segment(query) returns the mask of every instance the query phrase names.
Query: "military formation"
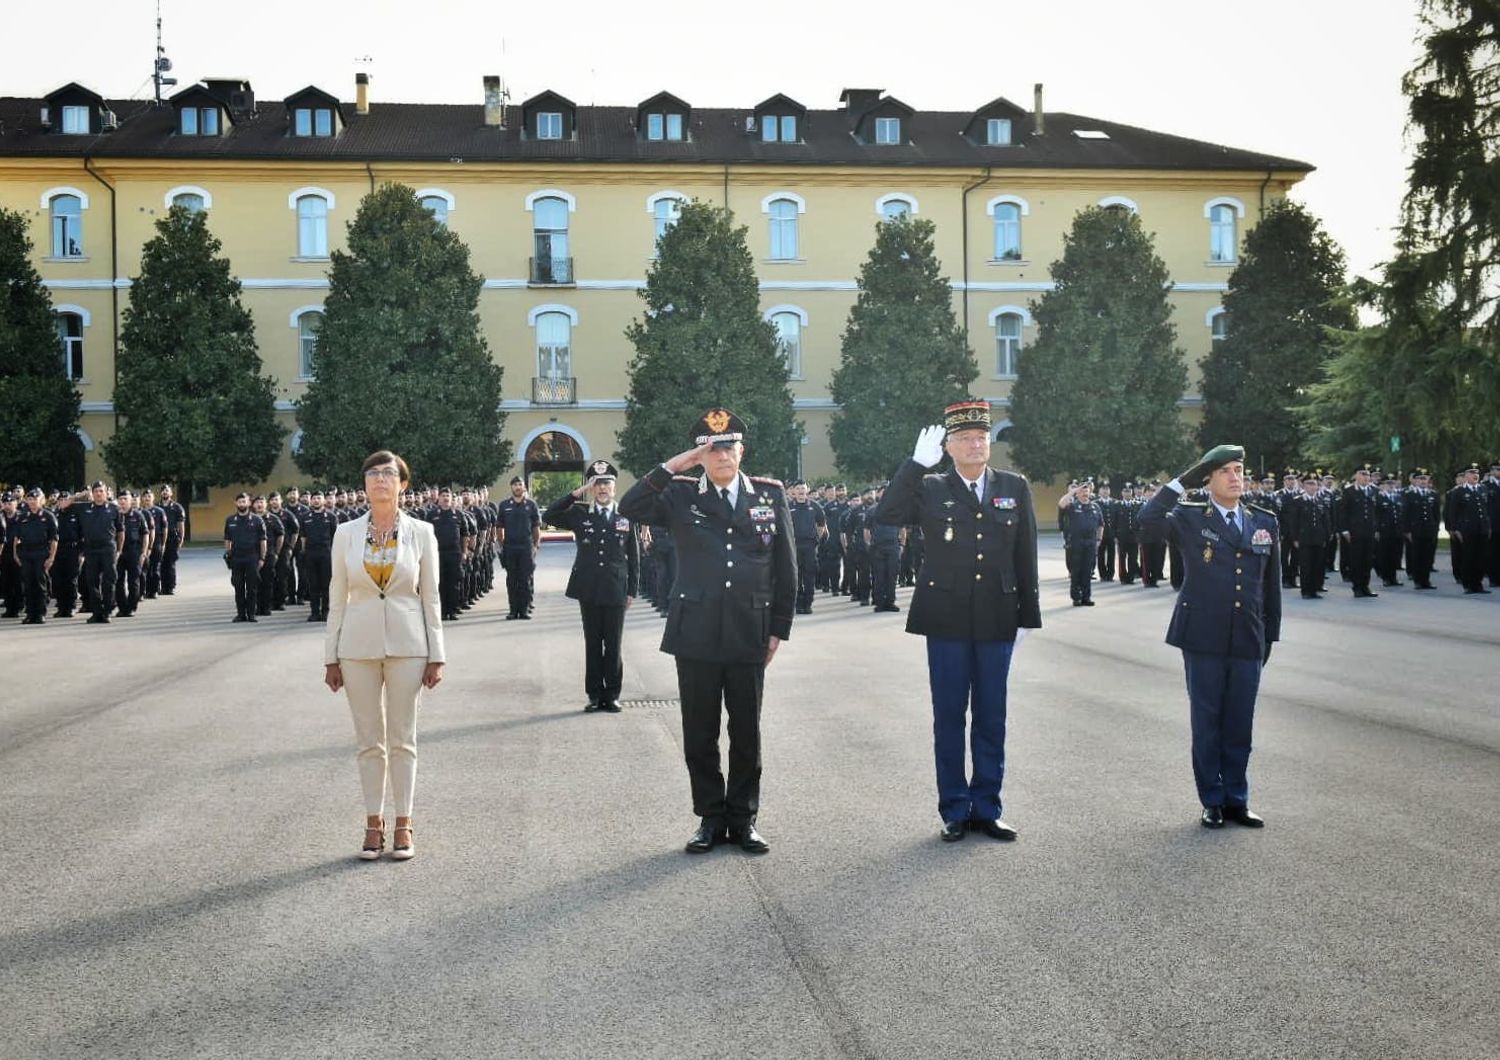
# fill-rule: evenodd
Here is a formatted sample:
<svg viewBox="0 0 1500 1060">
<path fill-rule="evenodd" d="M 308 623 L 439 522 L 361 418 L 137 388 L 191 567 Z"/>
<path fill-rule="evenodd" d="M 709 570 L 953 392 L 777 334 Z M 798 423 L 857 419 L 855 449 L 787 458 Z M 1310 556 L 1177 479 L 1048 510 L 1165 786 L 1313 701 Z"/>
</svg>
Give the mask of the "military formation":
<svg viewBox="0 0 1500 1060">
<path fill-rule="evenodd" d="M 18 487 L 0 494 L 0 539 L 3 543 L 3 559 L 0 563 L 0 597 L 4 619 L 22 617 L 22 625 L 38 625 L 51 619 L 69 619 L 87 612 L 90 624 L 107 624 L 114 617 L 126 618 L 135 615 L 142 601 L 176 594 L 176 567 L 186 527 L 186 513 L 168 485 L 158 495 L 148 488 L 138 494 L 126 488 L 116 492 L 99 480 L 85 492 Z"/>
</svg>

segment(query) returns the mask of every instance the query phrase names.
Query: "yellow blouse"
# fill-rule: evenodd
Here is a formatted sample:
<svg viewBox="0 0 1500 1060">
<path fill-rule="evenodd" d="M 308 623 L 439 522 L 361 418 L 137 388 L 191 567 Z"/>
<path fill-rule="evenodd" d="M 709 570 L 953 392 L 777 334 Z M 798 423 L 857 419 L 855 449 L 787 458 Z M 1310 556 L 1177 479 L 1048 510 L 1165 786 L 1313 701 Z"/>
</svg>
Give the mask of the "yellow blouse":
<svg viewBox="0 0 1500 1060">
<path fill-rule="evenodd" d="M 397 539 L 395 531 L 384 545 L 378 544 L 372 527 L 366 539 L 363 561 L 366 572 L 381 590 L 385 590 L 388 586 L 393 573 L 396 561 Z"/>
</svg>

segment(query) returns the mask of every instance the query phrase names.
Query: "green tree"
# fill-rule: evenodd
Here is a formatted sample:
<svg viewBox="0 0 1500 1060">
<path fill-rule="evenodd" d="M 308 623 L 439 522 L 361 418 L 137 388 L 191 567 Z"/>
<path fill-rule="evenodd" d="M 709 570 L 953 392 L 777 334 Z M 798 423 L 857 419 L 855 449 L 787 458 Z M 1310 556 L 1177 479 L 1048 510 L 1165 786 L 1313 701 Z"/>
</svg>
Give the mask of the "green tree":
<svg viewBox="0 0 1500 1060">
<path fill-rule="evenodd" d="M 1038 329 L 1038 341 L 1022 354 L 1012 395 L 1012 454 L 1019 468 L 1041 480 L 1097 473 L 1113 478 L 1171 469 L 1186 461 L 1189 448 L 1178 405 L 1188 382 L 1184 354 L 1177 344 L 1168 295 L 1169 273 L 1136 215 L 1122 209 L 1089 208 L 1079 213 L 1064 240 L 1063 257 L 1050 267 L 1055 286 L 1032 305 Z"/>
<path fill-rule="evenodd" d="M 468 247 L 418 202 L 411 187 L 387 183 L 365 197 L 348 231 L 348 251 L 331 254 L 330 288 L 313 358 L 315 377 L 297 406 L 297 421 L 305 433 L 296 461 L 302 471 L 327 481 L 352 481 L 371 451 L 387 447 L 403 455 L 420 481 L 489 483 L 511 462 L 512 445 L 502 437 L 505 417 L 500 409 L 502 369 L 492 361 L 476 309 L 483 279 L 471 269 Z"/>
<path fill-rule="evenodd" d="M 80 395 L 66 376 L 61 345 L 49 295 L 30 259 L 32 245 L 27 231 L 28 221 L 21 213 L 0 208 L 0 313 L 0 421 L 6 428 L 0 435 L 0 480 L 11 484 L 80 486 L 82 479 L 82 445 L 77 432 L 80 413 Z"/>
<path fill-rule="evenodd" d="M 232 275 L 220 241 L 209 232 L 204 214 L 175 206 L 156 223 L 156 233 L 143 249 L 140 275 L 134 278 L 123 317 L 114 398 L 121 425 L 104 447 L 104 458 L 113 476 L 128 482 L 166 481 L 220 486 L 265 480 L 275 465 L 286 431 L 275 421 L 273 380 L 262 375 L 252 318 L 240 301 L 240 283 Z"/>
<path fill-rule="evenodd" d="M 934 252 L 934 223 L 903 217 L 877 225 L 875 244 L 861 268 L 858 299 L 851 310 L 842 339 L 841 361 L 832 378 L 831 395 L 837 406 L 828 434 L 839 468 L 848 476 L 869 480 L 890 475 L 909 454 L 919 429 L 938 420 L 941 407 L 965 397 L 979 371 L 953 310 L 952 289 Z"/>
<path fill-rule="evenodd" d="M 1344 283 L 1344 253 L 1301 204 L 1283 200 L 1272 205 L 1245 240 L 1241 261 L 1231 274 L 1225 299 L 1226 335 L 1202 362 L 1202 391 L 1206 408 L 1197 436 L 1204 449 L 1228 440 L 1243 441 L 1254 466 L 1279 470 L 1304 456 L 1303 420 L 1293 408 L 1305 402 L 1307 387 L 1322 378 L 1322 366 L 1337 350 L 1330 329 L 1345 333 L 1355 327 L 1356 317 L 1348 301 L 1340 297 Z"/>
<path fill-rule="evenodd" d="M 691 445 L 690 425 L 710 407 L 723 406 L 738 414 L 747 424 L 746 469 L 785 478 L 796 472 L 802 427 L 794 418 L 786 362 L 774 326 L 761 318 L 758 281 L 742 227 L 735 227 L 730 211 L 698 200 L 684 206 L 678 221 L 661 236 L 642 296 L 646 304 L 644 319 L 631 322 L 625 334 L 636 350 L 628 366 L 629 387 L 624 428 L 618 433 L 620 465 L 638 476 Z"/>
</svg>

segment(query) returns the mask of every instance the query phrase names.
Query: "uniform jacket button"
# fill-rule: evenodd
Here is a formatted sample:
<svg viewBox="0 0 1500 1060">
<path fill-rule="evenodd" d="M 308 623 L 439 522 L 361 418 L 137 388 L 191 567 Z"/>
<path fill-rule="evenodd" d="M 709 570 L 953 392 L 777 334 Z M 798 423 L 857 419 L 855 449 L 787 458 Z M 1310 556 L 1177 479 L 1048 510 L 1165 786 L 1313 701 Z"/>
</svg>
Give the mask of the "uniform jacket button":
<svg viewBox="0 0 1500 1060">
<path fill-rule="evenodd" d="M 727 588 L 732 587 L 732 582 L 727 580 L 726 579 L 725 586 Z"/>
<path fill-rule="evenodd" d="M 975 576 L 975 580 L 982 580 L 982 573 L 976 573 Z"/>
<path fill-rule="evenodd" d="M 1240 608 L 1241 606 L 1241 602 L 1236 600 L 1234 605 L 1236 609 Z"/>
<path fill-rule="evenodd" d="M 976 554 L 976 560 L 981 561 L 984 559 L 984 555 L 981 553 Z"/>
</svg>

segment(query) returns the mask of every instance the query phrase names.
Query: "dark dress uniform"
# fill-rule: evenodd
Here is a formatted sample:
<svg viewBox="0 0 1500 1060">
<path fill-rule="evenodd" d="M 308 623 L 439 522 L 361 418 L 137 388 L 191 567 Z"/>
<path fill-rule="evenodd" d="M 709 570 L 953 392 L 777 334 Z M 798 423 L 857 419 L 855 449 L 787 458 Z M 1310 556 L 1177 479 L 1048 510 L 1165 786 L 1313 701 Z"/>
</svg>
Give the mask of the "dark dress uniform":
<svg viewBox="0 0 1500 1060">
<path fill-rule="evenodd" d="M 1349 535 L 1343 539 L 1348 559 L 1347 569 L 1354 597 L 1367 597 L 1375 595 L 1369 587 L 1379 526 L 1375 491 L 1372 485 L 1361 486 L 1352 484 L 1345 487 L 1339 498 L 1337 529 L 1340 535 Z"/>
<path fill-rule="evenodd" d="M 182 538 L 185 532 L 186 512 L 182 505 L 175 500 L 162 506 L 166 518 L 167 532 L 163 547 L 161 571 L 160 590 L 161 595 L 174 595 L 177 583 L 177 574 L 176 570 Z"/>
<path fill-rule="evenodd" d="M 501 563 L 506 572 L 506 583 L 510 618 L 528 619 L 532 604 L 532 580 L 535 568 L 535 560 L 532 549 L 532 531 L 541 525 L 540 512 L 535 502 L 528 498 L 518 501 L 511 496 L 499 504 L 499 517 L 504 536 L 502 542 Z"/>
<path fill-rule="evenodd" d="M 13 511 L 7 514 L 0 513 L 0 558 L 0 596 L 5 608 L 0 617 L 9 618 L 18 617 L 24 604 L 24 594 L 20 567 L 12 560 L 15 554 L 16 534 L 19 524 L 19 512 Z"/>
<path fill-rule="evenodd" d="M 1284 507 L 1286 532 L 1295 545 L 1301 593 L 1303 598 L 1314 599 L 1323 591 L 1327 572 L 1325 558 L 1330 527 L 1330 512 L 1326 503 L 1315 494 L 1310 496 L 1305 493 L 1286 502 Z"/>
<path fill-rule="evenodd" d="M 846 510 L 841 521 L 840 532 L 844 539 L 845 584 L 852 601 L 860 605 L 868 605 L 870 590 L 870 563 L 869 550 L 864 541 L 863 532 L 866 526 L 866 510 L 864 506 L 851 504 Z"/>
<path fill-rule="evenodd" d="M 78 505 L 71 504 L 66 508 L 59 508 L 55 513 L 58 526 L 58 547 L 51 577 L 52 593 L 57 603 L 56 618 L 71 618 L 78 605 L 78 587 L 83 537 Z"/>
<path fill-rule="evenodd" d="M 230 565 L 235 597 L 237 621 L 255 621 L 261 560 L 261 545 L 267 541 L 267 529 L 265 521 L 254 512 L 236 513 L 227 517 L 223 537 L 230 545 Z"/>
<path fill-rule="evenodd" d="M 823 506 L 826 526 L 828 533 L 819 549 L 819 579 L 823 590 L 832 595 L 840 595 L 842 576 L 842 544 L 839 538 L 841 522 L 848 505 L 835 500 Z"/>
<path fill-rule="evenodd" d="M 462 513 L 453 507 L 444 510 L 440 509 L 433 514 L 430 520 L 437 540 L 439 564 L 439 588 L 442 616 L 446 621 L 456 619 L 462 600 L 462 569 L 463 541 L 467 533 L 467 525 Z"/>
<path fill-rule="evenodd" d="M 52 556 L 54 545 L 58 540 L 58 523 L 55 514 L 44 507 L 33 513 L 29 510 L 21 512 L 15 519 L 15 562 L 19 564 L 20 578 L 24 594 L 26 622 L 36 624 L 44 621 L 48 602 L 49 580 L 46 562 Z"/>
<path fill-rule="evenodd" d="M 1139 525 L 1140 502 L 1133 498 L 1121 498 L 1115 505 L 1114 524 L 1118 555 L 1119 580 L 1122 585 L 1133 585 L 1140 572 Z"/>
<path fill-rule="evenodd" d="M 283 506 L 279 512 L 271 514 L 281 522 L 284 536 L 275 569 L 273 583 L 272 610 L 284 610 L 288 603 L 296 604 L 296 585 L 295 558 L 300 542 L 300 521 L 290 508 Z"/>
<path fill-rule="evenodd" d="M 1380 490 L 1376 495 L 1377 530 L 1379 538 L 1375 548 L 1374 567 L 1384 587 L 1397 587 L 1403 584 L 1398 578 L 1403 547 L 1401 497 L 1396 491 Z"/>
<path fill-rule="evenodd" d="M 115 601 L 116 552 L 124 525 L 119 508 L 113 503 L 107 501 L 103 504 L 88 504 L 79 515 L 83 531 L 84 553 L 84 576 L 87 583 L 89 605 L 93 612 L 90 622 L 107 623 Z"/>
<path fill-rule="evenodd" d="M 789 639 L 794 615 L 797 582 L 792 523 L 781 483 L 740 473 L 732 510 L 706 476 L 676 476 L 659 466 L 637 481 L 620 500 L 620 511 L 629 519 L 670 527 L 676 548 L 676 571 L 661 650 L 676 657 L 685 753 L 695 813 L 716 836 L 727 826 L 731 833 L 750 834 L 758 812 L 761 775 L 760 715 L 769 638 Z M 719 765 L 720 713 L 728 713 L 728 784 Z"/>
<path fill-rule="evenodd" d="M 1434 490 L 1411 484 L 1401 494 L 1401 530 L 1406 542 L 1405 567 L 1416 588 L 1426 590 L 1435 589 L 1431 582 L 1441 521 L 1441 502 Z"/>
<path fill-rule="evenodd" d="M 116 613 L 121 617 L 131 617 L 136 611 L 142 596 L 145 566 L 148 558 L 147 541 L 152 529 L 152 521 L 147 511 L 137 507 L 121 515 L 124 532 L 124 543 L 117 560 L 116 583 Z"/>
<path fill-rule="evenodd" d="M 143 597 L 149 599 L 155 599 L 161 589 L 161 572 L 164 555 L 167 522 L 165 510 L 157 504 L 143 510 L 150 521 L 152 529 L 152 543 L 146 564 Z"/>
<path fill-rule="evenodd" d="M 1445 509 L 1445 523 L 1450 535 L 1461 535 L 1458 563 L 1455 572 L 1466 594 L 1487 593 L 1483 585 L 1491 527 L 1486 499 L 1479 486 L 1466 483 L 1455 487 L 1450 491 Z"/>
<path fill-rule="evenodd" d="M 1118 502 L 1112 498 L 1098 497 L 1094 502 L 1100 509 L 1102 535 L 1098 544 L 1097 561 L 1098 576 L 1101 582 L 1112 582 L 1115 578 L 1116 539 L 1115 534 L 1115 508 Z"/>
<path fill-rule="evenodd" d="M 801 502 L 789 501 L 789 510 L 793 523 L 797 557 L 798 576 L 797 613 L 810 614 L 816 590 L 819 570 L 818 556 L 820 540 L 818 530 L 826 527 L 826 516 L 821 506 L 816 502 L 809 500 Z"/>
<path fill-rule="evenodd" d="M 285 531 L 283 523 L 275 513 L 267 511 L 258 515 L 265 524 L 267 546 L 265 559 L 258 572 L 258 583 L 255 614 L 265 617 L 273 612 L 276 572 L 285 541 Z"/>
<path fill-rule="evenodd" d="M 639 552 L 632 521 L 617 509 L 578 504 L 569 492 L 550 505 L 543 518 L 548 525 L 569 529 L 575 536 L 576 553 L 565 595 L 579 602 L 585 645 L 585 690 L 589 707 L 617 711 L 623 682 L 621 643 L 627 601 L 638 595 L 640 570 Z"/>
<path fill-rule="evenodd" d="M 1486 566 L 1486 574 L 1491 587 L 1500 587 L 1500 477 L 1492 470 L 1491 475 L 1480 482 L 1479 489 L 1487 511 L 1489 531 Z"/>
<path fill-rule="evenodd" d="M 1183 586 L 1174 606 L 1165 642 L 1182 651 L 1191 711 L 1193 773 L 1208 825 L 1208 810 L 1248 808 L 1247 772 L 1255 702 L 1262 668 L 1281 629 L 1281 582 L 1278 521 L 1274 513 L 1240 504 L 1232 528 L 1211 502 L 1180 502 L 1171 484 L 1147 503 L 1140 518 L 1143 536 L 1151 540 L 1176 539 L 1189 561 Z"/>
<path fill-rule="evenodd" d="M 304 588 L 311 613 L 308 621 L 324 621 L 327 617 L 329 602 L 329 587 L 331 579 L 331 552 L 333 537 L 339 524 L 335 515 L 330 510 L 309 510 L 302 525 L 306 574 Z"/>
<path fill-rule="evenodd" d="M 1040 628 L 1036 522 L 1028 482 L 1021 474 L 987 468 L 980 496 L 976 496 L 956 471 L 935 474 L 910 459 L 894 475 L 875 511 L 876 522 L 921 525 L 926 552 L 908 608 L 907 632 L 926 637 L 939 813 L 946 825 L 962 826 L 966 821 L 998 822 L 1002 812 L 1001 790 L 1004 771 L 1008 672 L 1019 628 Z M 966 728 L 972 751 L 972 776 L 966 766 Z M 977 414 L 945 411 L 950 431 L 957 416 Z"/>
<path fill-rule="evenodd" d="M 1091 605 L 1091 587 L 1092 577 L 1099 554 L 1098 549 L 1099 536 L 1105 517 L 1098 502 L 1080 503 L 1076 501 L 1068 505 L 1059 507 L 1058 521 L 1064 537 L 1066 561 L 1070 577 L 1070 596 L 1076 606 Z"/>
<path fill-rule="evenodd" d="M 902 527 L 878 523 L 873 517 L 874 507 L 865 508 L 865 527 L 870 536 L 868 551 L 870 566 L 870 590 L 874 612 L 896 612 L 900 609 L 896 604 L 897 577 L 900 557 Z"/>
</svg>

